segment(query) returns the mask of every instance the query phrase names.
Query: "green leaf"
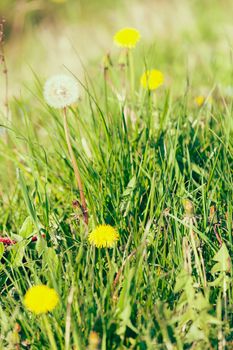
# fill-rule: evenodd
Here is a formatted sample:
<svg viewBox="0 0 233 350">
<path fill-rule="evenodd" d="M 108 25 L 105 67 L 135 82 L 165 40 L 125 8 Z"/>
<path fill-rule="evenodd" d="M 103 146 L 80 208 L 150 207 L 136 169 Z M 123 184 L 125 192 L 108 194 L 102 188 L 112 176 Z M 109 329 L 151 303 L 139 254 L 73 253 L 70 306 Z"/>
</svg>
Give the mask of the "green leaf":
<svg viewBox="0 0 233 350">
<path fill-rule="evenodd" d="M 28 238 L 33 234 L 34 228 L 34 223 L 31 217 L 30 216 L 26 218 L 19 232 L 19 234 L 23 239 L 27 239 Z"/>
<path fill-rule="evenodd" d="M 199 329 L 195 323 L 193 323 L 190 328 L 189 331 L 186 336 L 186 341 L 190 343 L 194 342 L 195 341 L 206 340 L 206 336 L 203 330 Z"/>
<path fill-rule="evenodd" d="M 212 324 L 219 325 L 223 322 L 220 321 L 215 317 L 207 313 L 204 313 L 203 318 L 203 324 Z"/>
<path fill-rule="evenodd" d="M 135 269 L 133 268 L 131 268 L 128 272 L 127 277 L 128 278 L 124 279 L 123 285 L 118 302 L 118 303 L 117 307 L 118 311 L 123 312 L 125 308 L 125 306 L 130 298 L 130 290 L 131 282 L 133 278 L 135 273 Z"/>
<path fill-rule="evenodd" d="M 1 241 L 0 246 L 0 260 L 3 256 L 4 252 L 4 245 Z"/>
<path fill-rule="evenodd" d="M 213 258 L 214 262 L 215 261 L 219 263 L 215 264 L 211 270 L 212 275 L 213 274 L 217 272 L 228 272 L 230 271 L 231 263 L 231 259 L 227 248 L 225 244 L 226 243 L 223 243 L 220 249 L 215 255 Z"/>
<path fill-rule="evenodd" d="M 38 253 L 39 257 L 42 256 L 42 255 L 47 248 L 47 243 L 45 239 L 39 236 L 36 243 L 36 249 Z"/>
<path fill-rule="evenodd" d="M 25 249 L 26 245 L 25 242 L 18 242 L 18 243 L 11 247 L 10 254 L 11 259 L 10 257 L 12 267 L 17 267 L 22 265 L 22 261 L 25 253 Z"/>
<path fill-rule="evenodd" d="M 209 282 L 209 285 L 212 287 L 222 287 L 223 285 L 224 282 L 225 284 L 226 290 L 228 289 L 230 285 L 231 279 L 230 277 L 226 275 L 224 276 L 223 274 L 219 274 L 219 275 L 213 282 Z"/>
<path fill-rule="evenodd" d="M 127 215 L 130 209 L 130 205 L 132 204 L 131 198 L 133 194 L 133 192 L 135 188 L 137 180 L 136 176 L 133 176 L 129 182 L 127 186 L 122 195 L 122 197 L 120 205 L 120 210 L 123 214 L 124 218 Z"/>
<path fill-rule="evenodd" d="M 133 326 L 130 319 L 131 315 L 132 308 L 131 305 L 131 297 L 130 292 L 131 282 L 133 278 L 135 273 L 135 269 L 130 269 L 128 272 L 128 276 L 125 280 L 124 278 L 123 286 L 119 299 L 116 312 L 119 323 L 119 325 L 116 332 L 119 336 L 123 337 L 125 333 L 126 329 L 126 327 L 128 327 L 137 333 L 137 329 Z"/>
<path fill-rule="evenodd" d="M 37 217 L 35 208 L 33 203 L 30 197 L 27 186 L 25 180 L 24 176 L 23 175 L 20 170 L 21 169 L 17 169 L 17 175 L 18 179 L 21 189 L 27 209 L 35 224 L 37 225 Z"/>
<path fill-rule="evenodd" d="M 191 308 L 187 308 L 187 311 L 181 316 L 179 316 L 179 326 L 182 327 L 188 323 L 189 322 L 195 320 L 196 316 L 196 312 Z"/>
<path fill-rule="evenodd" d="M 55 273 L 55 275 L 58 269 L 58 266 L 59 262 L 58 257 L 54 249 L 50 247 L 46 249 L 45 250 L 43 256 L 43 263 L 48 265 L 49 269 Z"/>
<path fill-rule="evenodd" d="M 205 309 L 209 309 L 210 307 L 209 301 L 203 296 L 201 292 L 199 293 L 198 293 L 196 297 L 193 301 L 193 308 L 195 308 L 195 309 L 200 311 Z"/>
<path fill-rule="evenodd" d="M 186 270 L 181 270 L 177 276 L 176 279 L 175 287 L 174 288 L 174 292 L 177 293 L 184 289 L 190 277 Z"/>
</svg>

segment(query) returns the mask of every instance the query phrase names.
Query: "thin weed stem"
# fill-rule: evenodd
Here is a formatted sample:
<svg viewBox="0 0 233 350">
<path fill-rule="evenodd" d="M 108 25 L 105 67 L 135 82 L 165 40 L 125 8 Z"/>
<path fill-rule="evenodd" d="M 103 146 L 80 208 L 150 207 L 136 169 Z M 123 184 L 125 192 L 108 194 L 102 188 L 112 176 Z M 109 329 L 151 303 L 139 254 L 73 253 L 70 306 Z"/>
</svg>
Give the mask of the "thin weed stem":
<svg viewBox="0 0 233 350">
<path fill-rule="evenodd" d="M 57 350 L 57 346 L 55 340 L 51 327 L 51 326 L 47 317 L 47 315 L 43 315 L 43 319 L 44 325 L 45 326 L 49 341 L 51 346 L 51 350 Z"/>
<path fill-rule="evenodd" d="M 133 51 L 129 49 L 127 53 L 128 57 L 129 71 L 130 77 L 130 81 L 131 95 L 132 101 L 134 101 L 135 85 L 135 79 L 134 64 L 134 60 L 132 52 Z"/>
</svg>

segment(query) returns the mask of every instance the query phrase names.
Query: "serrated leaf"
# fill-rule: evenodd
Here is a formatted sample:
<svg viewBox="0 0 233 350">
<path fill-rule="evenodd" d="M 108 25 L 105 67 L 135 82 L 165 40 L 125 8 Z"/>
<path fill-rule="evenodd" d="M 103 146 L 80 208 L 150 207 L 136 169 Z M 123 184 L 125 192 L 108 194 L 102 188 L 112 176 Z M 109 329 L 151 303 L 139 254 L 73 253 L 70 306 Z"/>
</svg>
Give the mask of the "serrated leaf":
<svg viewBox="0 0 233 350">
<path fill-rule="evenodd" d="M 200 311 L 204 309 L 209 309 L 210 305 L 208 300 L 200 293 L 198 293 L 198 294 L 194 300 L 193 301 L 193 308 L 194 308 Z"/>
<path fill-rule="evenodd" d="M 209 323 L 210 324 L 220 325 L 222 322 L 220 321 L 215 317 L 207 313 L 204 313 L 203 319 L 203 323 L 205 324 Z"/>
<path fill-rule="evenodd" d="M 50 247 L 46 249 L 45 250 L 43 256 L 43 263 L 47 264 L 50 270 L 55 272 L 56 273 L 57 271 L 59 262 L 58 257 L 54 249 Z"/>
<path fill-rule="evenodd" d="M 227 248 L 225 244 L 226 243 L 223 243 L 220 249 L 215 255 L 213 258 L 214 261 L 218 262 L 218 264 L 215 264 L 212 269 L 211 272 L 211 273 L 222 272 L 228 272 L 230 271 L 231 263 L 231 259 Z"/>
<path fill-rule="evenodd" d="M 129 211 L 131 203 L 130 199 L 132 195 L 136 185 L 136 176 L 133 176 L 129 182 L 127 186 L 122 195 L 121 203 L 120 204 L 120 209 L 122 213 L 123 211 L 123 216 L 125 217 Z"/>
<path fill-rule="evenodd" d="M 177 276 L 176 279 L 175 287 L 174 288 L 174 292 L 177 293 L 182 290 L 183 290 L 188 280 L 189 276 L 185 270 L 181 270 Z"/>
<path fill-rule="evenodd" d="M 182 327 L 189 322 L 194 320 L 196 316 L 196 313 L 190 308 L 188 308 L 186 312 L 181 316 L 179 316 L 179 326 Z"/>
<path fill-rule="evenodd" d="M 224 276 L 223 274 L 219 274 L 219 275 L 213 282 L 209 282 L 209 285 L 212 287 L 222 287 L 223 285 L 223 281 L 224 279 L 226 291 L 228 289 L 231 281 L 230 277 L 226 275 Z"/>
<path fill-rule="evenodd" d="M 136 176 L 133 176 L 129 182 L 127 186 L 122 195 L 124 197 L 125 197 L 129 196 L 134 189 L 136 184 Z"/>
<path fill-rule="evenodd" d="M 39 236 L 36 243 L 36 249 L 40 258 L 41 254 L 42 255 L 47 248 L 47 243 L 45 239 Z"/>
<path fill-rule="evenodd" d="M 212 267 L 211 272 L 213 274 L 214 274 L 221 271 L 221 264 L 219 263 L 217 263 Z"/>
<path fill-rule="evenodd" d="M 190 328 L 189 331 L 186 336 L 186 341 L 190 343 L 195 342 L 193 341 L 205 340 L 206 338 L 206 336 L 204 332 L 200 329 L 199 329 L 195 323 L 193 323 Z"/>
</svg>

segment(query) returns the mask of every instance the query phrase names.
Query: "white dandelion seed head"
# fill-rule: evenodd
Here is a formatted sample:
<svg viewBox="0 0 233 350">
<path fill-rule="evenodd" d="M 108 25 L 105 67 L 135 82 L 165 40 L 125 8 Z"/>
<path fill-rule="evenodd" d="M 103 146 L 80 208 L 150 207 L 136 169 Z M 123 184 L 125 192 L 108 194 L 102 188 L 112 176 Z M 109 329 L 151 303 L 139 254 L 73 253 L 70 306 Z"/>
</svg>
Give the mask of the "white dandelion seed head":
<svg viewBox="0 0 233 350">
<path fill-rule="evenodd" d="M 54 76 L 53 76 L 47 80 L 44 86 L 44 97 L 48 105 L 55 108 L 63 108 L 72 104 L 76 102 L 79 96 L 79 90 L 78 85 L 75 79 L 67 75 L 56 75 Z"/>
</svg>

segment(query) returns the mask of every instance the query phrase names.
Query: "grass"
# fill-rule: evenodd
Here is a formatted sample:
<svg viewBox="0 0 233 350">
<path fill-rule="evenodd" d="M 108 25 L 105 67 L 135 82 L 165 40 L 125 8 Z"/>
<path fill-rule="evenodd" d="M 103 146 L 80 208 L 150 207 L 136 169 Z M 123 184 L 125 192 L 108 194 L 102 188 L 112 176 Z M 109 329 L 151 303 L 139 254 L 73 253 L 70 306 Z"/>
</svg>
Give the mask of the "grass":
<svg viewBox="0 0 233 350">
<path fill-rule="evenodd" d="M 79 103 L 66 111 L 71 132 L 72 146 L 78 163 L 88 207 L 89 223 L 86 228 L 77 201 L 80 201 L 63 129 L 63 114 L 47 106 L 43 98 L 43 80 L 35 75 L 35 85 L 30 90 L 29 97 L 10 101 L 12 120 L 8 126 L 2 116 L 2 125 L 7 126 L 7 138 L 0 138 L 1 184 L 0 226 L 1 234 L 18 242 L 10 246 L 0 244 L 0 288 L 1 292 L 0 313 L 0 349 L 87 349 L 91 350 L 148 349 L 231 349 L 233 331 L 232 240 L 233 144 L 232 97 L 226 96 L 224 89 L 216 86 L 222 73 L 209 66 L 212 75 L 206 89 L 213 99 L 211 105 L 196 106 L 194 100 L 206 66 L 200 66 L 200 70 L 187 73 L 182 63 L 177 61 L 173 71 L 169 65 L 170 41 L 164 47 L 143 51 L 139 48 L 133 52 L 135 70 L 132 78 L 132 67 L 118 65 L 118 56 L 113 56 L 113 64 L 100 73 L 96 70 L 95 79 L 86 72 L 84 81 L 80 83 L 82 93 Z M 47 284 L 58 292 L 61 301 L 54 311 L 45 316 L 35 316 L 24 307 L 23 298 L 29 286 L 41 283 Z M 178 71 L 179 80 L 173 84 L 167 80 L 164 86 L 153 93 L 140 89 L 138 81 L 144 68 L 153 66 L 152 61 L 165 72 L 168 67 L 174 80 Z M 95 226 L 104 223 L 114 226 L 120 234 L 120 240 L 114 249 L 97 249 L 89 245 L 87 235 Z M 228 60 L 223 70 L 228 78 L 233 69 Z M 125 101 L 119 97 L 123 92 L 123 86 L 127 87 Z M 30 242 L 33 235 L 39 236 L 37 242 Z"/>
</svg>

